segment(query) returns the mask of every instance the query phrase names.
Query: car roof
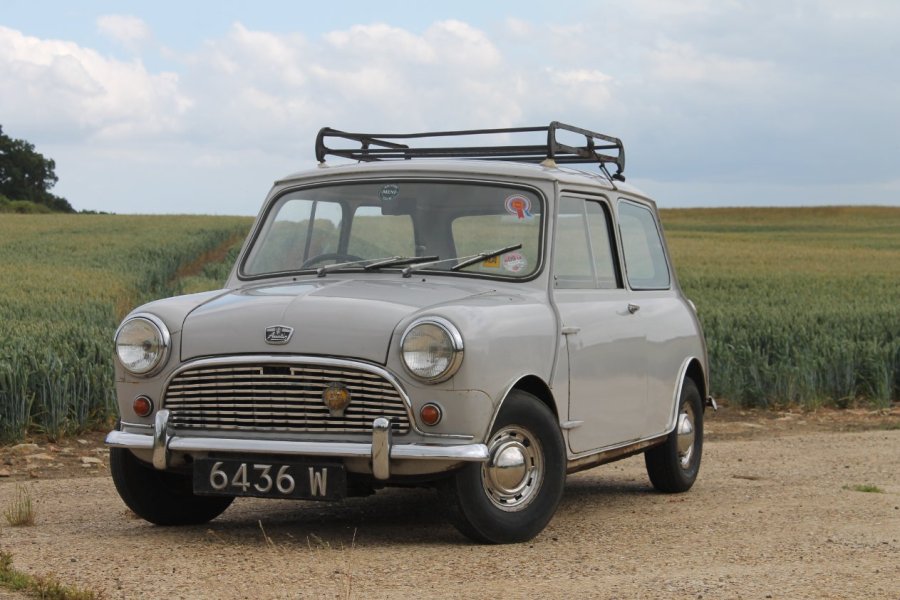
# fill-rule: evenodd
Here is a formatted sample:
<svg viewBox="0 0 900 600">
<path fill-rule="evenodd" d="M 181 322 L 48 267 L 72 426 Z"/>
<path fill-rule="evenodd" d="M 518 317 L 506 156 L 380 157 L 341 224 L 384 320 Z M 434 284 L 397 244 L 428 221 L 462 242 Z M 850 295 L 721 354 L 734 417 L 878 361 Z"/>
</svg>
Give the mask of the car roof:
<svg viewBox="0 0 900 600">
<path fill-rule="evenodd" d="M 405 177 L 436 177 L 449 175 L 454 177 L 475 176 L 496 176 L 557 182 L 564 188 L 570 186 L 602 188 L 603 190 L 624 192 L 652 202 L 648 196 L 632 185 L 618 181 L 612 182 L 602 171 L 592 172 L 565 166 L 503 161 L 456 159 L 452 160 L 430 159 L 414 159 L 399 161 L 380 161 L 353 163 L 321 163 L 317 168 L 293 173 L 275 181 L 276 186 L 296 185 L 305 181 L 363 177 L 369 176 L 378 177 L 400 176 Z"/>
</svg>

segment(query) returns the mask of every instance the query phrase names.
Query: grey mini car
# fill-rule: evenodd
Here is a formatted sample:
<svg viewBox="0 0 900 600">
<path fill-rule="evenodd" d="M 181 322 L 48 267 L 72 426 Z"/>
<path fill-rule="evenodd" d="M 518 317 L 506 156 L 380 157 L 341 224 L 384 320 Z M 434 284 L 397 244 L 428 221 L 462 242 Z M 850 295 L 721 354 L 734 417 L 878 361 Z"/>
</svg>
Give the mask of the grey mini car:
<svg viewBox="0 0 900 600">
<path fill-rule="evenodd" d="M 142 518 L 160 525 L 197 524 L 217 517 L 238 496 L 327 500 L 369 494 L 385 486 L 435 486 L 459 531 L 479 542 L 504 543 L 530 540 L 550 522 L 562 495 L 567 474 L 643 452 L 650 481 L 661 492 L 684 492 L 696 481 L 701 459 L 704 408 L 710 404 L 705 342 L 692 304 L 681 293 L 669 258 L 654 202 L 623 181 L 624 147 L 616 138 L 555 122 L 543 127 L 400 134 L 357 134 L 323 128 L 315 142 L 320 168 L 275 182 L 223 290 L 152 301 L 129 314 L 116 332 L 116 383 L 121 422 L 107 437 L 114 483 L 124 502 Z M 594 163 L 596 173 L 565 167 L 565 163 Z M 508 141 L 536 137 L 538 142 L 516 145 Z M 328 165 L 327 155 L 347 164 Z"/>
</svg>

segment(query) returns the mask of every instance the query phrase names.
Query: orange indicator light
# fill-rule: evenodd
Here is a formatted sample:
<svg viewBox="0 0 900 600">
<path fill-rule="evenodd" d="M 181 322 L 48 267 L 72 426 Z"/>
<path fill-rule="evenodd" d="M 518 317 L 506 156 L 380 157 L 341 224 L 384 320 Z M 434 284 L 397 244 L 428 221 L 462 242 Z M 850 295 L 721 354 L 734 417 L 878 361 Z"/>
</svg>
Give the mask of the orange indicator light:
<svg viewBox="0 0 900 600">
<path fill-rule="evenodd" d="M 423 406 L 420 411 L 421 420 L 426 425 L 433 426 L 439 423 L 442 417 L 442 411 L 437 405 L 429 403 Z"/>
<path fill-rule="evenodd" d="M 142 395 L 135 398 L 133 404 L 133 409 L 136 414 L 141 417 L 149 416 L 153 410 L 153 402 L 147 397 Z"/>
</svg>

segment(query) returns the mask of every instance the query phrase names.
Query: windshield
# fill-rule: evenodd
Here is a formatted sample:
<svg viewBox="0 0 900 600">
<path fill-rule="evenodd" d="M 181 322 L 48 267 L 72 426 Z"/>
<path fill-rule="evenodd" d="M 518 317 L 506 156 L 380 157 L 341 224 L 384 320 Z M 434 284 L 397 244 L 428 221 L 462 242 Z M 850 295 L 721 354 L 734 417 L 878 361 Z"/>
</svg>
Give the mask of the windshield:
<svg viewBox="0 0 900 600">
<path fill-rule="evenodd" d="M 531 190 L 508 186 L 438 181 L 379 181 L 314 187 L 291 192 L 277 199 L 266 215 L 241 268 L 242 276 L 255 277 L 311 270 L 323 275 L 343 270 L 401 269 L 413 262 L 420 262 L 415 271 L 437 271 L 480 276 L 526 278 L 534 274 L 539 265 L 543 207 L 540 196 Z M 495 256 L 489 254 L 518 244 L 522 246 Z M 486 254 L 486 259 L 471 261 L 478 254 Z"/>
</svg>

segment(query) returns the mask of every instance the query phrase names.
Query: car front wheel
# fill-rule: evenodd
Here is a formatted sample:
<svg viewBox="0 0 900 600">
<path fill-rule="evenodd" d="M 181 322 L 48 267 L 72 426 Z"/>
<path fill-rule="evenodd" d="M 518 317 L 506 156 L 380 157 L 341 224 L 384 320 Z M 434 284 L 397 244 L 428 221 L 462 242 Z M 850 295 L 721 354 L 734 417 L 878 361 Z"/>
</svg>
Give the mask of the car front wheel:
<svg viewBox="0 0 900 600">
<path fill-rule="evenodd" d="M 157 525 L 189 525 L 206 523 L 224 512 L 233 501 L 233 497 L 199 496 L 193 494 L 191 477 L 187 475 L 157 470 L 136 458 L 129 450 L 122 448 L 111 448 L 110 453 L 110 470 L 117 491 L 127 506 L 140 517 Z"/>
<path fill-rule="evenodd" d="M 467 465 L 453 476 L 450 487 L 452 518 L 458 529 L 472 540 L 483 543 L 511 543 L 527 541 L 542 531 L 554 514 L 562 495 L 566 473 L 564 442 L 555 418 L 549 408 L 532 395 L 515 389 L 504 402 L 488 441 L 489 461 Z"/>
</svg>

